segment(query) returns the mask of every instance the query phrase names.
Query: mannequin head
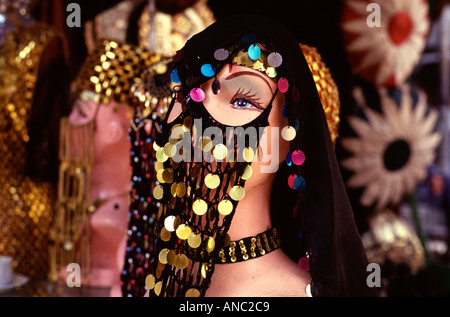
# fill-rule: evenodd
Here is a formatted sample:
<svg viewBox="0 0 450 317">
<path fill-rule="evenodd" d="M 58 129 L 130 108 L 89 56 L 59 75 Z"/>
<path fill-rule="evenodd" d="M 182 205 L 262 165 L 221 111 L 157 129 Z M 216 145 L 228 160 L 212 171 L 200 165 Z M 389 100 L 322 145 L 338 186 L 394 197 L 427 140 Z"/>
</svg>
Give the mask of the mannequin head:
<svg viewBox="0 0 450 317">
<path fill-rule="evenodd" d="M 129 144 L 126 140 L 131 119 L 133 115 L 133 108 L 125 104 L 121 104 L 111 100 L 108 104 L 100 104 L 92 100 L 88 100 L 80 98 L 75 101 L 72 111 L 68 118 L 70 124 L 76 126 L 85 124 L 93 120 L 95 121 L 94 150 L 95 161 L 94 165 L 106 161 L 113 162 L 116 158 L 113 156 L 118 156 L 123 157 L 121 161 L 117 162 L 118 166 L 128 165 L 128 156 Z M 104 182 L 109 182 L 105 178 Z"/>
<path fill-rule="evenodd" d="M 228 245 L 230 237 L 238 240 L 253 236 L 268 229 L 254 228 L 261 224 L 260 206 L 264 207 L 265 217 L 275 216 L 272 220 L 280 230 L 282 249 L 296 262 L 307 255 L 312 281 L 311 291 L 312 295 L 347 294 L 365 286 L 363 277 L 366 260 L 346 197 L 326 119 L 314 80 L 299 45 L 286 29 L 269 19 L 250 14 L 222 19 L 190 39 L 174 58 L 172 79 L 178 85 L 174 102 L 155 144 L 157 162 L 155 167 L 159 177 L 152 194 L 160 203 L 156 228 L 159 233 L 153 273 L 147 277 L 151 296 L 202 296 L 206 293 L 217 265 L 224 263 L 220 250 Z M 265 154 L 271 154 L 272 163 L 277 157 L 277 168 L 270 173 L 262 173 Z M 227 136 L 215 143 L 216 138 L 205 139 L 206 131 L 211 128 Z M 192 153 L 186 150 L 185 138 L 194 146 Z M 235 138 L 228 139 L 227 130 L 235 128 Z M 349 285 L 348 269 L 353 273 L 350 289 L 343 285 Z M 245 136 L 244 146 L 239 148 L 237 139 Z M 252 129 L 256 131 L 253 140 L 245 134 Z M 176 161 L 179 149 L 183 161 Z M 237 161 L 227 156 L 231 154 L 237 154 Z M 349 244 L 353 254 L 348 255 Z M 236 261 L 230 253 L 230 262 Z M 221 144 L 225 140 L 227 151 Z M 202 159 L 198 160 L 197 154 L 202 154 Z M 194 152 L 201 144 L 201 151 Z"/>
<path fill-rule="evenodd" d="M 98 42 L 95 49 L 84 62 L 73 84 L 75 101 L 68 119 L 68 132 L 76 135 L 76 131 L 88 126 L 91 130 L 91 137 L 79 137 L 76 142 L 66 145 L 70 148 L 80 148 L 90 149 L 92 158 L 78 157 L 72 160 L 69 156 L 68 162 L 61 163 L 61 169 L 74 168 L 82 161 L 85 167 L 85 173 L 77 174 L 77 180 L 85 190 L 77 208 L 80 213 L 88 213 L 86 221 L 89 225 L 90 232 L 86 233 L 91 253 L 91 269 L 90 280 L 85 283 L 95 286 L 112 287 L 112 295 L 120 295 L 120 275 L 123 265 L 128 225 L 129 202 L 131 174 L 130 157 L 130 142 L 128 138 L 130 123 L 135 111 L 134 107 L 136 99 L 132 87 L 139 82 L 147 69 L 154 61 L 159 61 L 159 57 L 154 57 L 148 50 L 130 45 L 106 40 Z M 66 206 L 65 198 L 64 193 L 60 193 L 61 206 Z M 62 178 L 63 182 L 70 183 L 70 179 Z M 85 223 L 79 223 L 79 227 L 84 227 Z M 71 212 L 65 210 L 61 208 L 61 212 Z M 71 226 L 78 225 L 72 222 Z"/>
</svg>

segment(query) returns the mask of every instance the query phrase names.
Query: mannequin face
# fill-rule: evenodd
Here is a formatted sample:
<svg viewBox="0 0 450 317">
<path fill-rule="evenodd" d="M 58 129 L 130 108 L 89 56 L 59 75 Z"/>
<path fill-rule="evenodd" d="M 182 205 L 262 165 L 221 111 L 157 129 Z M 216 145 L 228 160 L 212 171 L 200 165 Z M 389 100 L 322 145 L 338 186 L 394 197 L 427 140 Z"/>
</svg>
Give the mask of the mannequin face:
<svg viewBox="0 0 450 317">
<path fill-rule="evenodd" d="M 204 105 L 214 119 L 223 124 L 231 126 L 239 126 L 247 124 L 258 117 L 268 106 L 276 90 L 276 83 L 260 72 L 246 67 L 229 64 L 222 68 L 217 78 L 221 86 L 221 90 L 219 94 L 215 95 L 212 91 L 211 86 L 214 78 L 204 83 L 200 86 L 205 93 Z"/>
<path fill-rule="evenodd" d="M 232 126 L 243 126 L 260 116 L 270 103 L 277 88 L 276 82 L 261 72 L 247 67 L 228 64 L 224 66 L 217 75 L 217 79 L 220 83 L 221 89 L 216 96 L 211 89 L 215 77 L 200 85 L 200 87 L 205 93 L 204 105 L 206 109 L 215 120 L 225 125 Z M 265 180 L 267 175 L 256 176 L 260 174 L 273 174 L 284 160 L 289 149 L 289 143 L 281 137 L 281 129 L 289 123 L 282 115 L 282 109 L 285 101 L 284 94 L 278 92 L 273 101 L 269 119 L 269 126 L 265 128 L 260 143 L 260 147 L 264 156 L 255 155 L 255 159 L 252 164 L 253 171 L 252 182 Z M 181 103 L 176 102 L 168 118 L 169 123 L 175 119 L 182 111 Z"/>
<path fill-rule="evenodd" d="M 76 126 L 85 124 L 95 119 L 94 150 L 94 154 L 95 160 L 104 161 L 110 152 L 110 148 L 118 146 L 125 147 L 124 143 L 128 132 L 129 121 L 132 116 L 132 108 L 124 104 L 118 104 L 114 102 L 104 105 L 99 104 L 95 102 L 81 99 L 77 99 L 71 112 L 68 119 L 71 124 Z M 124 159 L 128 159 L 127 148 L 124 152 Z"/>
</svg>

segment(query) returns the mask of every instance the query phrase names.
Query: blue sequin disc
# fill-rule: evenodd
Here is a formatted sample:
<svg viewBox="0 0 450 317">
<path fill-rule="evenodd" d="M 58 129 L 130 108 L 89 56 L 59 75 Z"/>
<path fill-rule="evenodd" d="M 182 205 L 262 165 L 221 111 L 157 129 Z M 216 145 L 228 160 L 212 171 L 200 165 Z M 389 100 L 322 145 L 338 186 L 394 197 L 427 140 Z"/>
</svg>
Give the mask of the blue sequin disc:
<svg viewBox="0 0 450 317">
<path fill-rule="evenodd" d="M 306 184 L 305 185 L 305 180 L 302 176 L 298 176 L 294 179 L 293 183 L 293 187 L 294 185 L 295 190 L 300 191 L 304 189 Z"/>
<path fill-rule="evenodd" d="M 261 51 L 259 47 L 257 45 L 253 44 L 248 48 L 248 53 L 249 57 L 253 60 L 257 60 L 260 56 L 261 55 Z"/>
<path fill-rule="evenodd" d="M 288 152 L 286 156 L 285 161 L 288 166 L 291 166 L 292 164 L 292 153 L 290 152 Z"/>
<path fill-rule="evenodd" d="M 174 69 L 171 73 L 171 81 L 175 83 L 176 84 L 180 83 L 181 82 L 179 78 L 179 76 L 177 70 L 178 69 Z"/>
<path fill-rule="evenodd" d="M 215 74 L 215 70 L 211 64 L 205 64 L 201 66 L 201 73 L 206 77 L 213 77 Z"/>
</svg>

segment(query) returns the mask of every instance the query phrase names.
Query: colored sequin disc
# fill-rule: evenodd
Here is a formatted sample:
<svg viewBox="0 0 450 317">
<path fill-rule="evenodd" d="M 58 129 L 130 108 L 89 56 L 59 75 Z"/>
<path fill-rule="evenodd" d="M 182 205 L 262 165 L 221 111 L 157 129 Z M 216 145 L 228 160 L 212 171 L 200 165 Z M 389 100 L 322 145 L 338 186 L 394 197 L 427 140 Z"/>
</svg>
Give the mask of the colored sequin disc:
<svg viewBox="0 0 450 317">
<path fill-rule="evenodd" d="M 217 49 L 214 53 L 214 58 L 219 61 L 223 61 L 227 59 L 229 57 L 229 53 L 227 49 L 221 48 L 222 49 Z"/>
<path fill-rule="evenodd" d="M 305 155 L 301 150 L 297 150 L 292 153 L 292 162 L 296 165 L 298 166 L 303 164 L 305 161 Z"/>
<path fill-rule="evenodd" d="M 249 57 L 253 60 L 257 60 L 260 56 L 261 54 L 261 49 L 256 44 L 252 44 L 248 49 L 248 53 Z"/>
<path fill-rule="evenodd" d="M 180 83 L 181 81 L 178 74 L 177 69 L 174 69 L 171 73 L 171 81 L 176 84 Z"/>
<path fill-rule="evenodd" d="M 289 83 L 287 79 L 283 77 L 278 80 L 278 87 L 281 93 L 286 93 L 289 87 Z"/>
<path fill-rule="evenodd" d="M 196 102 L 201 102 L 205 99 L 205 95 L 204 91 L 200 88 L 193 88 L 190 92 L 190 97 Z"/>
<path fill-rule="evenodd" d="M 275 68 L 281 66 L 283 60 L 281 54 L 277 53 L 278 52 L 274 52 L 270 54 L 269 54 L 267 58 L 267 60 L 270 66 L 275 67 Z"/>
<path fill-rule="evenodd" d="M 215 70 L 211 64 L 205 64 L 201 66 L 201 73 L 206 77 L 213 77 L 215 74 Z"/>
<path fill-rule="evenodd" d="M 287 126 L 283 128 L 281 133 L 284 140 L 289 141 L 291 141 L 295 139 L 296 135 L 296 131 L 294 127 L 290 126 Z"/>
</svg>

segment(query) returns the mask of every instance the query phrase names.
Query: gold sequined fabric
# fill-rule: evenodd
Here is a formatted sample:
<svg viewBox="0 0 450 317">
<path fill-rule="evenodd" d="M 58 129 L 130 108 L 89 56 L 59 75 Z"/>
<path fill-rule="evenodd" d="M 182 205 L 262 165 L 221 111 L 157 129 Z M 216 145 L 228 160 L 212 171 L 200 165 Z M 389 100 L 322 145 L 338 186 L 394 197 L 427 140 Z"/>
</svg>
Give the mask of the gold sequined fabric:
<svg viewBox="0 0 450 317">
<path fill-rule="evenodd" d="M 257 70 L 263 73 L 269 77 L 275 80 L 277 76 L 277 72 L 275 67 L 270 66 L 267 59 L 268 54 L 264 51 L 262 51 L 260 56 L 256 61 L 249 57 L 249 53 L 242 50 L 233 58 L 233 63 L 239 66 L 244 66 L 252 69 Z"/>
<path fill-rule="evenodd" d="M 317 49 L 301 43 L 301 47 L 312 74 L 324 109 L 331 137 L 334 145 L 339 135 L 338 131 L 340 122 L 340 101 L 338 88 L 329 70 L 323 61 L 321 56 Z"/>
<path fill-rule="evenodd" d="M 226 242 L 226 247 L 221 249 L 218 254 L 218 258 L 216 258 L 215 262 L 220 264 L 240 262 L 266 255 L 280 247 L 280 239 L 277 231 L 274 227 L 253 237 L 244 238 L 238 241 Z"/>
<path fill-rule="evenodd" d="M 142 81 L 140 77 L 144 75 L 146 70 L 155 63 L 161 60 L 160 56 L 154 54 L 147 49 L 129 44 L 124 44 L 109 40 L 99 40 L 95 49 L 87 58 L 83 64 L 74 83 L 77 92 L 81 92 L 85 90 L 94 93 L 94 101 L 98 103 L 106 104 L 112 101 L 132 105 L 136 100 L 136 96 L 131 92 L 134 85 Z"/>
<path fill-rule="evenodd" d="M 33 106 L 33 101 L 41 57 L 46 47 L 57 35 L 53 29 L 45 25 L 37 23 L 26 28 L 20 29 L 9 34 L 4 45 L 0 50 L 0 224 L 0 254 L 13 256 L 15 272 L 27 275 L 32 278 L 46 277 L 48 270 L 48 233 L 54 211 L 55 194 L 52 185 L 48 182 L 32 179 L 25 175 L 26 154 L 26 148 L 29 138 L 28 124 Z"/>
<path fill-rule="evenodd" d="M 175 54 L 177 50 L 181 49 L 190 37 L 203 30 L 215 21 L 214 15 L 208 5 L 206 0 L 200 0 L 192 6 L 177 14 L 173 15 L 156 10 L 152 14 L 146 6 L 142 13 L 138 22 L 138 40 L 140 45 L 152 49 L 154 52 L 163 56 L 171 56 Z M 154 17 L 151 19 L 150 14 Z"/>
<path fill-rule="evenodd" d="M 62 118 L 61 123 L 59 160 L 60 158 L 58 193 L 55 217 L 50 229 L 50 279 L 57 282 L 59 272 L 71 263 L 78 263 L 83 268 L 82 273 L 83 280 L 89 278 L 91 265 L 89 212 L 92 205 L 91 194 L 91 173 L 94 149 L 93 145 L 95 121 L 93 120 L 83 125 L 77 126 L 70 125 L 67 118 Z"/>
<path fill-rule="evenodd" d="M 362 234 L 361 238 L 366 251 L 369 263 L 376 263 L 384 265 L 391 261 L 395 265 L 407 265 L 410 269 L 412 274 L 416 274 L 425 266 L 425 251 L 417 235 L 404 219 L 397 215 L 389 209 L 385 209 L 370 216 L 368 220 L 370 229 Z"/>
<path fill-rule="evenodd" d="M 122 43 L 127 43 L 130 24 L 137 23 L 139 45 L 150 49 L 156 54 L 168 57 L 174 55 L 185 43 L 191 36 L 201 31 L 215 21 L 213 13 L 209 7 L 206 0 L 198 0 L 195 4 L 179 13 L 173 15 L 157 10 L 150 12 L 147 4 L 141 11 L 137 21 L 133 21 L 134 11 L 137 11 L 143 0 L 125 0 L 99 14 L 92 20 L 85 22 L 85 36 L 86 44 L 89 53 L 93 51 L 97 40 L 106 38 Z M 151 45 L 150 40 L 150 33 L 153 39 Z"/>
</svg>

